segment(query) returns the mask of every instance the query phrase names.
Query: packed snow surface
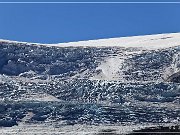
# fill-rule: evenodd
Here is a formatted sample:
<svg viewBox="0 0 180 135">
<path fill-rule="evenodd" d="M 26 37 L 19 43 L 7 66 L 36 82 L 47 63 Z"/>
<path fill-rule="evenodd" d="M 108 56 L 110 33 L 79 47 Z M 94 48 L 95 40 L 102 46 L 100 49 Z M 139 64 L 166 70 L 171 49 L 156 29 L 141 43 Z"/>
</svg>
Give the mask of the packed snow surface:
<svg viewBox="0 0 180 135">
<path fill-rule="evenodd" d="M 160 48 L 164 48 L 176 46 L 180 45 L 180 33 L 168 33 L 164 34 L 148 35 L 137 36 L 127 37 L 114 38 L 104 39 L 92 40 L 73 42 L 63 43 L 49 44 L 45 44 L 35 43 L 38 45 L 56 46 L 59 47 L 75 47 L 79 46 L 84 47 L 110 47 L 114 46 L 121 47 L 139 47 L 155 49 Z M 5 42 L 9 42 L 20 43 L 17 41 L 3 40 L 3 38 L 1 41 Z M 21 42 L 24 43 L 28 43 L 26 42 Z"/>
<path fill-rule="evenodd" d="M 158 48 L 162 48 L 175 46 L 180 45 L 180 33 L 173 33 L 169 34 L 163 34 L 151 35 L 141 36 L 125 37 L 117 38 L 101 39 L 97 40 L 81 41 L 77 42 L 63 43 L 57 44 L 57 46 L 92 46 L 96 47 L 101 46 L 111 46 L 128 47 L 136 47 L 151 48 L 153 49 Z"/>
</svg>

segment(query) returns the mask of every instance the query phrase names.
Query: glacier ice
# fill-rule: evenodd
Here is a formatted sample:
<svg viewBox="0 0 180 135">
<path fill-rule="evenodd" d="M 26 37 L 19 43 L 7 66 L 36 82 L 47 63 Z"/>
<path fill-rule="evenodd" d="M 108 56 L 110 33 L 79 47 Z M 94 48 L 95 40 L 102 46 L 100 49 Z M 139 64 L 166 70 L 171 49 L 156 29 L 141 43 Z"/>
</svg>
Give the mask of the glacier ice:
<svg viewBox="0 0 180 135">
<path fill-rule="evenodd" d="M 97 40 L 91 41 L 85 41 L 52 45 L 35 44 L 2 40 L 0 44 L 0 127 L 8 127 L 17 129 L 23 127 L 23 125 L 36 125 L 45 124 L 50 125 L 55 128 L 60 127 L 83 125 L 90 126 L 131 126 L 135 125 L 139 127 L 146 125 L 179 124 L 180 112 L 179 62 L 180 44 L 180 33 L 173 34 L 165 34 L 145 36 Z"/>
</svg>

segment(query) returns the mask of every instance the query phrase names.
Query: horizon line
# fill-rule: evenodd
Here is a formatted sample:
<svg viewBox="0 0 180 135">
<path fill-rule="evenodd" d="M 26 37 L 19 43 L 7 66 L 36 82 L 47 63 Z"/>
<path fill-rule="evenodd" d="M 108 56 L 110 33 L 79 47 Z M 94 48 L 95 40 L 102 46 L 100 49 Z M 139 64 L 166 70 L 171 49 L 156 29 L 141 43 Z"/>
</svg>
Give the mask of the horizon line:
<svg viewBox="0 0 180 135">
<path fill-rule="evenodd" d="M 21 1 L 17 2 L 12 2 L 8 1 L 10 2 L 0 2 L 0 4 L 180 4 L 180 0 L 179 2 L 171 1 L 173 2 L 164 2 L 166 1 L 162 2 L 159 1 L 155 2 L 157 1 L 151 2 L 150 1 L 144 2 L 137 1 L 135 2 L 117 2 L 119 1 L 115 2 L 117 1 L 107 2 L 103 2 L 99 1 L 89 2 L 91 1 L 87 2 L 82 2 L 78 1 L 74 2 L 69 2 L 71 1 L 67 2 L 63 1 L 64 2 L 39 2 L 41 1 L 33 2 L 30 1 L 26 2 L 19 2 Z"/>
<path fill-rule="evenodd" d="M 100 38 L 90 39 L 78 40 L 68 41 L 62 42 L 58 42 L 54 43 L 56 42 L 48 43 L 38 42 L 28 41 L 16 40 L 10 39 L 0 38 L 0 42 L 14 42 L 25 43 L 40 44 L 61 44 L 68 43 L 83 42 L 89 41 L 102 40 L 112 39 L 123 38 L 129 38 L 138 37 L 153 36 L 164 35 L 175 34 L 179 34 L 180 36 L 180 32 L 171 32 L 169 33 L 159 33 L 147 34 L 141 35 L 143 34 L 137 35 L 122 36 L 110 37 Z"/>
</svg>

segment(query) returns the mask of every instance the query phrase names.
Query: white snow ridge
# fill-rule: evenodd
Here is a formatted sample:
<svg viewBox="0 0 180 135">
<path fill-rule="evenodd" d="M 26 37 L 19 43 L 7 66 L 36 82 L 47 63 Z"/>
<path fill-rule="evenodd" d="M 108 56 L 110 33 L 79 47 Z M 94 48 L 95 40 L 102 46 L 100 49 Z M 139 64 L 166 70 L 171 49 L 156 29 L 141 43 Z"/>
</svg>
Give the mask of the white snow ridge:
<svg viewBox="0 0 180 135">
<path fill-rule="evenodd" d="M 142 47 L 147 49 L 151 48 L 149 49 L 165 48 L 169 47 L 176 46 L 180 45 L 180 33 L 169 33 L 167 34 L 147 35 L 143 36 L 135 36 L 129 37 L 113 38 L 105 39 L 93 40 L 85 41 L 73 42 L 65 43 L 53 44 L 53 46 L 62 46 L 64 47 L 71 46 L 94 47 L 106 47 L 110 46 L 125 47 Z"/>
</svg>

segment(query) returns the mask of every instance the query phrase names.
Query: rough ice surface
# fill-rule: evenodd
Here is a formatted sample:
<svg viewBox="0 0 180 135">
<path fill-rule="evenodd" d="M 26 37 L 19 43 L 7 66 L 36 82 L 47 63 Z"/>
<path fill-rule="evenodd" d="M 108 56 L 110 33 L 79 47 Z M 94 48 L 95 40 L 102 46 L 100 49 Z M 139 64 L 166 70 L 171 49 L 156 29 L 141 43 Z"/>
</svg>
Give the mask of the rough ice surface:
<svg viewBox="0 0 180 135">
<path fill-rule="evenodd" d="M 142 128 L 161 125 L 165 126 L 174 125 L 179 125 L 180 121 L 180 57 L 180 33 L 164 34 L 118 38 L 73 42 L 69 43 L 51 44 L 37 44 L 4 40 L 0 40 L 0 132 L 4 134 L 93 134 L 103 134 L 101 132 L 119 134 L 127 134 L 131 132 Z"/>
</svg>

